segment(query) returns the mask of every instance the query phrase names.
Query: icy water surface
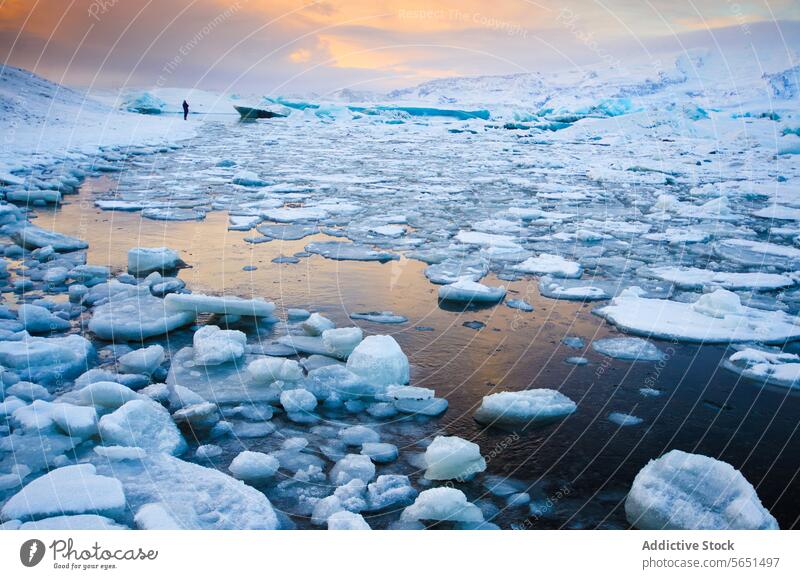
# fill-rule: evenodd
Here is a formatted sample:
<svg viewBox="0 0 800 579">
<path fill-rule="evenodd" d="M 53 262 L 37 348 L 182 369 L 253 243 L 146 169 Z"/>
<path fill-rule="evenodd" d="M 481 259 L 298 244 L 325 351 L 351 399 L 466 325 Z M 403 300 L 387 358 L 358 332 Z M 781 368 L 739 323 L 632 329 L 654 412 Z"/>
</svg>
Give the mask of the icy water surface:
<svg viewBox="0 0 800 579">
<path fill-rule="evenodd" d="M 558 147 L 499 128 L 476 137 L 457 123 L 410 124 L 391 132 L 368 125 L 260 123 L 207 123 L 204 133 L 181 150 L 126 161 L 123 172 L 90 178 L 59 210 L 39 210 L 37 223 L 89 241 L 88 262 L 124 270 L 128 248 L 170 246 L 191 266 L 179 273 L 193 292 L 263 297 L 278 304 L 279 324 L 248 333 L 251 344 L 285 334 L 285 307 L 321 312 L 342 327 L 357 324 L 368 334 L 391 334 L 411 360 L 411 384 L 432 388 L 450 404 L 442 417 L 374 419 L 363 413 L 326 416 L 326 424 L 369 424 L 400 449 L 400 460 L 378 468 L 378 474 L 407 473 L 420 491 L 430 484 L 421 477 L 419 455 L 435 434 L 456 435 L 478 443 L 489 468 L 474 481 L 456 484 L 503 528 L 626 528 L 622 503 L 636 473 L 649 461 L 675 448 L 723 459 L 741 470 L 783 529 L 796 526 L 800 510 L 796 477 L 800 440 L 800 401 L 796 390 L 756 384 L 720 367 L 732 349 L 653 340 L 667 356 L 660 362 L 614 360 L 593 350 L 592 340 L 623 335 L 591 310 L 608 302 L 557 301 L 539 294 L 539 277 L 514 273 L 503 260 L 490 260 L 491 272 L 480 283 L 508 288 L 506 300 L 523 299 L 535 308 L 529 313 L 502 304 L 481 308 L 441 304 L 416 252 L 437 250 L 459 259 L 479 255 L 474 246 L 452 249 L 452 235 L 514 207 L 541 207 L 547 214 L 519 225 L 488 222 L 481 229 L 522 242 L 531 255 L 546 251 L 573 256 L 613 294 L 620 279 L 636 279 L 627 264 L 707 264 L 710 258 L 703 244 L 662 244 L 641 239 L 644 231 L 663 231 L 666 227 L 638 213 L 637 201 L 665 192 L 685 196 L 687 185 L 631 175 L 629 183 L 598 184 L 577 176 L 569 165 L 590 160 L 599 147 L 590 142 Z M 577 412 L 559 423 L 520 433 L 482 427 L 471 417 L 484 396 L 498 391 L 536 388 L 557 389 L 577 402 Z M 277 199 L 297 208 L 328 205 L 323 217 L 298 221 L 316 231 L 300 240 L 250 242 L 259 232 L 229 230 L 229 215 L 260 215 Z M 278 431 L 270 436 L 217 442 L 225 452 L 209 461 L 223 471 L 241 449 L 274 451 L 290 436 L 307 436 L 313 445 L 325 443 L 304 427 L 277 417 Z M 339 261 L 302 253 L 311 242 L 347 241 L 342 236 L 401 256 L 388 262 Z M 193 210 L 201 220 L 169 221 L 145 218 L 139 211 L 103 211 L 94 205 L 98 201 L 127 201 L 146 208 L 159 201 L 188 218 Z M 261 488 L 300 527 L 310 526 L 294 495 L 273 484 Z M 506 505 L 505 498 L 489 492 L 494 475 L 509 480 L 515 491 L 527 491 L 536 507 Z M 352 313 L 391 310 L 409 321 L 392 325 L 349 319 Z M 575 219 L 598 232 L 606 221 L 610 236 L 574 238 L 580 225 L 563 225 Z M 161 342 L 173 352 L 191 341 L 191 331 L 181 330 Z M 231 179 L 242 169 L 256 172 L 262 183 L 232 186 Z M 638 426 L 620 426 L 607 418 L 615 411 L 644 419 Z M 400 223 L 407 230 L 399 237 L 380 235 L 368 228 Z M 398 518 L 396 512 L 366 518 L 373 528 L 386 527 Z M 716 220 L 697 228 L 727 235 L 736 227 Z M 561 343 L 568 335 L 581 337 L 585 345 L 575 348 Z M 274 263 L 274 259 L 299 253 L 298 263 Z M 674 290 L 649 280 L 653 294 Z M 507 242 L 495 239 L 486 246 L 509 250 Z M 586 357 L 588 365 L 566 363 L 569 357 Z M 660 391 L 658 396 L 643 396 L 643 387 Z M 218 166 L 223 159 L 236 161 L 237 167 Z M 266 218 L 260 225 L 277 225 Z"/>
</svg>

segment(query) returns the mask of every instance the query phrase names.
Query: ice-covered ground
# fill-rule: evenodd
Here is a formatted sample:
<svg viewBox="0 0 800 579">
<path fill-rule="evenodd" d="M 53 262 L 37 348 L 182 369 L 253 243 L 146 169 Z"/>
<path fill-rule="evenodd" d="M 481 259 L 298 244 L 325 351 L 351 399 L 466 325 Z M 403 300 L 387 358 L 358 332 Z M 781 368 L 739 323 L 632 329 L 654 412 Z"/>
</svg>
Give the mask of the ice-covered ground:
<svg viewBox="0 0 800 579">
<path fill-rule="evenodd" d="M 2 250 L 0 324 L 0 514 L 4 527 L 275 528 L 422 528 L 432 523 L 459 528 L 594 526 L 773 528 L 777 520 L 793 525 L 798 513 L 785 499 L 786 472 L 796 471 L 797 359 L 800 259 L 800 88 L 797 68 L 785 57 L 738 61 L 734 76 L 719 53 L 699 51 L 651 68 L 439 81 L 362 102 L 339 94 L 337 102 L 273 99 L 262 104 L 288 108 L 287 118 L 245 123 L 208 115 L 194 122 L 117 110 L 178 100 L 180 90 L 104 97 L 102 103 L 7 67 L 0 83 L 7 143 L 0 158 Z M 261 282 L 227 287 L 219 271 L 234 265 Z M 227 95 L 195 94 L 201 112 L 236 101 Z M 742 436 L 749 444 L 726 445 L 731 436 Z M 316 274 L 326 279 L 324 287 L 309 283 Z M 664 454 L 677 445 L 688 454 Z"/>
</svg>

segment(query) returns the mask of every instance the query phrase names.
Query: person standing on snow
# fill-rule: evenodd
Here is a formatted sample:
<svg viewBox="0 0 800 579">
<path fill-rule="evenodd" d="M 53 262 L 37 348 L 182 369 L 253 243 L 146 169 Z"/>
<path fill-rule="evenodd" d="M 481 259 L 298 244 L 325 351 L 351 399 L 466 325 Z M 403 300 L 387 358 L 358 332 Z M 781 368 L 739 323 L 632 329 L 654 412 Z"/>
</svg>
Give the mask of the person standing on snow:
<svg viewBox="0 0 800 579">
<path fill-rule="evenodd" d="M 182 104 L 183 109 L 184 113 L 184 120 L 187 120 L 188 115 L 189 111 L 189 105 L 185 99 Z"/>
</svg>

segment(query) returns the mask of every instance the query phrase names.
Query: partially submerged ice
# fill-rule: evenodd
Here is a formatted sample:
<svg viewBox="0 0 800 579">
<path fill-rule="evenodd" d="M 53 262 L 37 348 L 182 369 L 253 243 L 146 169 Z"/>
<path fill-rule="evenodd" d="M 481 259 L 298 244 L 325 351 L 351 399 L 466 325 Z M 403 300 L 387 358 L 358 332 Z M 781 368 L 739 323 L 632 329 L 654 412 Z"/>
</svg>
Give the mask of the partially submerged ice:
<svg viewBox="0 0 800 579">
<path fill-rule="evenodd" d="M 4 504 L 0 512 L 0 518 L 5 521 L 14 519 L 24 521 L 59 515 L 73 515 L 89 513 L 98 514 L 120 514 L 125 507 L 126 499 L 122 484 L 117 479 L 98 474 L 93 464 L 78 464 L 58 468 L 30 482 Z"/>
<path fill-rule="evenodd" d="M 635 361 L 659 361 L 665 358 L 665 353 L 652 343 L 640 338 L 603 338 L 592 342 L 592 348 L 596 351 L 612 358 Z"/>
<path fill-rule="evenodd" d="M 275 309 L 274 303 L 268 302 L 262 298 L 247 299 L 234 296 L 211 296 L 200 294 L 177 294 L 173 293 L 167 295 L 164 300 L 166 310 L 172 312 L 179 312 L 196 315 L 200 313 L 263 318 L 270 317 Z"/>
<path fill-rule="evenodd" d="M 685 303 L 663 299 L 650 299 L 641 297 L 634 287 L 623 292 L 608 305 L 597 309 L 596 313 L 621 329 L 631 333 L 657 338 L 700 343 L 724 343 L 754 341 L 770 344 L 800 338 L 800 325 L 796 324 L 794 317 L 784 312 L 761 310 L 742 305 L 738 296 L 721 288 L 710 294 L 704 294 L 696 303 Z"/>
<path fill-rule="evenodd" d="M 128 250 L 128 273 L 138 276 L 143 276 L 155 272 L 163 273 L 174 271 L 179 267 L 185 265 L 183 261 L 175 250 L 164 247 L 155 248 L 137 247 Z"/>
<path fill-rule="evenodd" d="M 745 348 L 733 354 L 723 363 L 724 367 L 744 377 L 761 383 L 775 385 L 790 388 L 800 388 L 800 356 L 793 353 L 751 348 Z"/>
<path fill-rule="evenodd" d="M 577 405 L 568 397 L 555 390 L 541 388 L 516 392 L 499 392 L 484 397 L 480 406 L 474 415 L 475 421 L 487 425 L 532 426 L 545 424 L 562 419 L 576 411 Z"/>
<path fill-rule="evenodd" d="M 449 480 L 453 479 L 466 480 L 485 470 L 487 461 L 481 456 L 479 445 L 456 436 L 437 436 L 427 448 L 424 456 L 426 467 L 425 478 L 431 480 Z"/>
<path fill-rule="evenodd" d="M 108 302 L 95 308 L 88 326 L 90 331 L 102 339 L 112 341 L 141 341 L 148 338 L 167 334 L 172 331 L 195 321 L 196 315 L 193 310 L 180 310 L 169 308 L 165 300 L 153 296 L 147 286 L 128 286 L 131 288 L 110 297 Z"/>
<path fill-rule="evenodd" d="M 495 303 L 500 301 L 506 296 L 506 291 L 504 287 L 491 287 L 471 280 L 467 278 L 462 278 L 453 283 L 441 286 L 438 291 L 439 299 L 447 301 L 451 301 L 481 303 Z"/>
<path fill-rule="evenodd" d="M 707 456 L 672 450 L 658 459 L 650 461 L 637 475 L 625 502 L 625 513 L 630 524 L 640 529 L 651 530 L 673 529 L 692 530 L 744 530 L 777 529 L 779 524 L 762 505 L 753 487 L 740 472 L 727 463 Z"/>
<path fill-rule="evenodd" d="M 394 384 L 407 384 L 409 380 L 409 362 L 399 345 L 391 336 L 381 335 L 369 336 L 359 343 L 349 356 L 347 362 L 347 369 L 372 384 L 379 386 L 386 386 Z"/>
<path fill-rule="evenodd" d="M 402 511 L 401 521 L 446 521 L 472 523 L 478 523 L 484 520 L 483 514 L 479 508 L 468 501 L 466 495 L 460 490 L 454 488 L 439 487 L 422 491 L 413 504 Z"/>
</svg>

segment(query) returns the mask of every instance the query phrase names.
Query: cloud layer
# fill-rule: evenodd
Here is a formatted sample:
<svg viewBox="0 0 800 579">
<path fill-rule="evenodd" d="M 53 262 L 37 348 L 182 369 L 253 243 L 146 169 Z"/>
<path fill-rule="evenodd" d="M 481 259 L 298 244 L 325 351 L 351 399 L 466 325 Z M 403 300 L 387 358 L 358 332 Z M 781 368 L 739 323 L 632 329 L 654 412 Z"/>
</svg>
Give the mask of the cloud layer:
<svg viewBox="0 0 800 579">
<path fill-rule="evenodd" d="M 800 20 L 800 6 L 794 0 L 749 1 L 614 0 L 600 1 L 502 0 L 329 0 L 304 2 L 289 0 L 138 0 L 0 0 L 0 53 L 7 64 L 25 67 L 59 82 L 90 87 L 126 86 L 186 86 L 266 93 L 326 92 L 343 88 L 390 89 L 444 76 L 509 73 L 562 68 L 596 62 L 601 53 L 647 58 L 651 47 L 671 44 L 678 50 L 692 33 L 727 27 L 745 38 L 751 25 L 778 20 Z"/>
</svg>

